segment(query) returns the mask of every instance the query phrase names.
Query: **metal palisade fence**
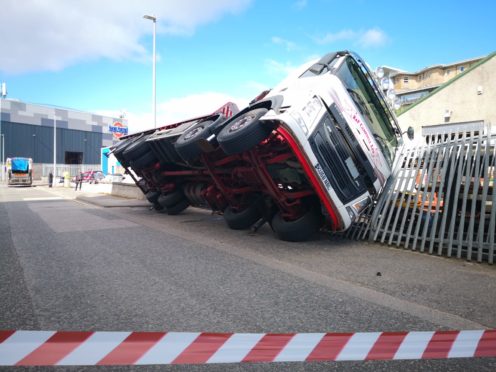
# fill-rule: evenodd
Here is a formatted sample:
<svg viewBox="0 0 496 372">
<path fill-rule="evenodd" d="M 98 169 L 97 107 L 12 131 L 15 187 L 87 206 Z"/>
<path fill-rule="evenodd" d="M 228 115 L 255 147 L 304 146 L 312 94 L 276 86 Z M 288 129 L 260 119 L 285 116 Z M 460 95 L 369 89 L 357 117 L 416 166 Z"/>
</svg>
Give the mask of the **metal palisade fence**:
<svg viewBox="0 0 496 372">
<path fill-rule="evenodd" d="M 94 170 L 101 170 L 101 164 L 57 164 L 56 167 L 55 177 L 63 176 L 65 172 L 68 172 L 71 177 L 78 175 L 80 172 L 84 172 Z M 48 177 L 48 173 L 53 172 L 53 164 L 47 163 L 42 163 L 42 168 L 41 175 L 44 177 Z"/>
<path fill-rule="evenodd" d="M 427 145 L 404 148 L 396 160 L 393 172 L 383 191 L 375 202 L 347 232 L 347 236 L 356 239 L 381 242 L 389 245 L 434 254 L 494 263 L 496 228 L 496 193 L 494 189 L 494 178 L 496 174 L 496 136 L 471 131 L 451 133 L 426 137 Z"/>
</svg>

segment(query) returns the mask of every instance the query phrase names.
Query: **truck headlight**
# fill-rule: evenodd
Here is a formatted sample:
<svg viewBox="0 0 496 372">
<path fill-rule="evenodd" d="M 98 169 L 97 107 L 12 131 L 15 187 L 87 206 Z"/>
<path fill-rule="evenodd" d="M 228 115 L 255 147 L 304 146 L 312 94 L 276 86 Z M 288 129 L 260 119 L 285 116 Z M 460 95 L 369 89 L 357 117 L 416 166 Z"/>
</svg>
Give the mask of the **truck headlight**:
<svg viewBox="0 0 496 372">
<path fill-rule="evenodd" d="M 355 214 L 352 208 L 350 207 L 346 207 L 347 212 L 351 221 L 353 221 L 355 217 Z"/>
</svg>

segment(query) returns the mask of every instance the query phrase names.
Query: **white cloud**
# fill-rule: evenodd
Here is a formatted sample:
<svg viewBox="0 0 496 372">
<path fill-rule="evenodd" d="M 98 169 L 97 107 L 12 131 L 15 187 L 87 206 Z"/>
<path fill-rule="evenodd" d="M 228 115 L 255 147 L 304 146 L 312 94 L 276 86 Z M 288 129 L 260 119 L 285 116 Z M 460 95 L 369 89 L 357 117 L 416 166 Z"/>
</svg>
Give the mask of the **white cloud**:
<svg viewBox="0 0 496 372">
<path fill-rule="evenodd" d="M 358 44 L 363 47 L 378 47 L 382 46 L 387 43 L 388 39 L 387 35 L 381 30 L 377 28 L 373 28 L 366 31 L 361 35 L 358 41 Z"/>
<path fill-rule="evenodd" d="M 308 2 L 307 0 L 298 0 L 293 3 L 293 8 L 294 8 L 298 10 L 302 10 L 303 9 L 307 6 Z"/>
<path fill-rule="evenodd" d="M 279 62 L 275 60 L 271 59 L 269 59 L 265 61 L 266 68 L 270 74 L 277 75 L 282 75 L 284 76 L 289 74 L 295 70 L 295 66 L 292 63 L 288 62 Z"/>
<path fill-rule="evenodd" d="M 328 33 L 322 37 L 314 37 L 314 41 L 318 44 L 324 45 L 329 44 L 335 43 L 341 41 L 349 41 L 356 45 L 366 48 L 375 47 L 379 47 L 385 45 L 389 39 L 386 33 L 379 28 L 375 27 L 370 29 L 357 31 L 348 29 L 343 30 L 333 33 Z"/>
<path fill-rule="evenodd" d="M 285 47 L 287 51 L 292 51 L 297 49 L 297 45 L 293 42 L 287 40 L 276 36 L 275 36 L 271 38 L 272 42 L 272 43 L 277 45 L 281 45 Z"/>
<path fill-rule="evenodd" d="M 244 108 L 248 103 L 248 100 L 241 98 L 235 98 L 223 93 L 213 92 L 203 92 L 169 100 L 158 105 L 157 110 L 157 117 L 161 117 L 164 124 L 172 123 L 212 113 L 226 103 L 230 101 L 236 103 L 240 109 Z"/>
<path fill-rule="evenodd" d="M 237 97 L 232 97 L 226 94 L 217 92 L 205 92 L 194 94 L 165 101 L 157 104 L 157 126 L 161 126 L 178 122 L 201 116 L 210 114 L 228 102 L 234 102 L 240 110 L 248 105 L 249 99 Z M 137 113 L 124 111 L 126 112 L 126 117 L 128 121 L 129 132 L 133 133 L 153 128 L 153 117 L 152 113 Z M 98 114 L 117 117 L 122 113 L 122 111 L 108 110 L 95 110 Z"/>
<path fill-rule="evenodd" d="M 319 55 L 309 55 L 304 59 L 304 63 L 296 65 L 289 61 L 281 62 L 271 59 L 265 60 L 265 67 L 268 73 L 278 76 L 278 77 L 282 76 L 286 78 L 292 78 L 296 75 L 300 75 L 302 73 L 314 63 L 322 56 Z"/>
<path fill-rule="evenodd" d="M 338 41 L 345 40 L 350 40 L 356 38 L 356 32 L 351 30 L 346 29 L 348 30 L 342 30 L 338 32 L 334 33 L 328 33 L 324 36 L 319 38 L 314 38 L 315 42 L 319 44 L 330 44 Z"/>
<path fill-rule="evenodd" d="M 212 0 L 208 1 L 196 0 L 183 1 L 179 0 L 82 0 L 78 1 L 60 0 L 2 0 L 1 6 L 0 39 L 1 50 L 0 57 L 0 71 L 13 74 L 33 71 L 58 70 L 81 61 L 105 58 L 116 60 L 137 59 L 142 60 L 146 59 L 146 52 L 140 41 L 143 36 L 152 32 L 151 22 L 141 18 L 145 14 L 154 14 L 157 18 L 157 33 L 191 35 L 197 27 L 216 20 L 225 15 L 236 14 L 247 8 L 251 0 Z"/>
<path fill-rule="evenodd" d="M 257 95 L 265 90 L 269 89 L 270 88 L 267 84 L 255 81 L 249 81 L 244 84 L 243 83 L 243 88 L 250 92 L 253 92 L 254 95 Z"/>
</svg>

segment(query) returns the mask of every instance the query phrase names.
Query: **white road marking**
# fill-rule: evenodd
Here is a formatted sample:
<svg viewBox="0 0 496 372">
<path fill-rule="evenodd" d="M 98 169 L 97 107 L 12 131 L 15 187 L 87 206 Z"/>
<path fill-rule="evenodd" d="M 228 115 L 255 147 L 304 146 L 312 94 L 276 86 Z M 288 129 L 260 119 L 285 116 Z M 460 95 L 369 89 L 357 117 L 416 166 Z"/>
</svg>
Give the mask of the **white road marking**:
<svg viewBox="0 0 496 372">
<path fill-rule="evenodd" d="M 24 201 L 40 201 L 57 200 L 64 200 L 64 198 L 62 197 L 35 197 L 31 198 L 23 198 Z"/>
</svg>

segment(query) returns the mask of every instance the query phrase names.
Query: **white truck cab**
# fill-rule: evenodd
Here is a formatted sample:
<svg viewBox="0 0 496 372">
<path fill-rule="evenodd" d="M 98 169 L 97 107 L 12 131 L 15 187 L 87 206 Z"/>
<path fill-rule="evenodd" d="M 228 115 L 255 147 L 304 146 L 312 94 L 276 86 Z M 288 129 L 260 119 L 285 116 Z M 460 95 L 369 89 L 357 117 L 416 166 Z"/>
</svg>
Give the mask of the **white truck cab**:
<svg viewBox="0 0 496 372">
<path fill-rule="evenodd" d="M 333 230 L 346 230 L 356 218 L 370 202 L 373 196 L 381 190 L 391 173 L 392 163 L 397 149 L 402 142 L 400 129 L 371 73 L 356 54 L 348 52 L 339 52 L 326 55 L 308 68 L 295 79 L 287 80 L 271 91 L 262 100 L 274 102 L 271 109 L 259 120 L 277 128 L 293 139 L 295 143 L 294 149 L 309 166 L 305 169 L 311 172 L 318 181 L 319 194 L 327 213 L 333 221 Z"/>
</svg>

